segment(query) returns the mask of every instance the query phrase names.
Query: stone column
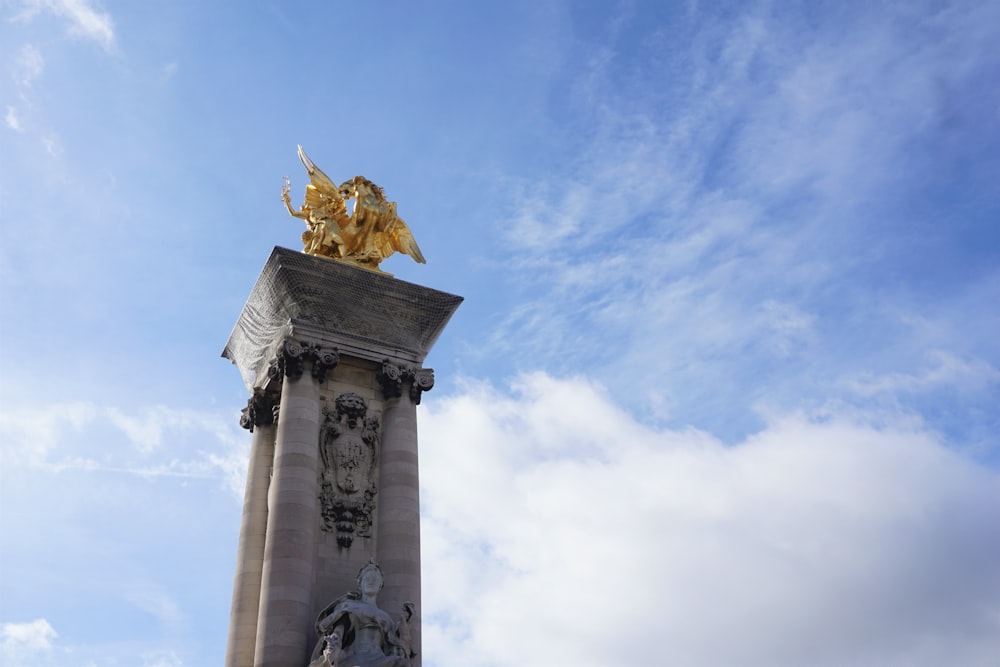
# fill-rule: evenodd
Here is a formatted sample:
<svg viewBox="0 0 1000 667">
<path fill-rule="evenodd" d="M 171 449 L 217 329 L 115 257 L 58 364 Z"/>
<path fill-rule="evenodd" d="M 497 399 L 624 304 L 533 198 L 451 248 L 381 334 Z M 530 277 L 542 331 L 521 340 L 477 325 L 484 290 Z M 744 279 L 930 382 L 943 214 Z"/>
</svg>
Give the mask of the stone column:
<svg viewBox="0 0 1000 667">
<path fill-rule="evenodd" d="M 239 422 L 253 433 L 238 550 L 225 663 L 225 667 L 245 667 L 253 664 L 257 627 L 266 532 L 268 487 L 274 452 L 274 414 L 277 398 L 256 388 Z"/>
<path fill-rule="evenodd" d="M 411 637 L 416 655 L 412 667 L 420 667 L 422 659 L 421 634 L 421 605 L 419 503 L 419 484 L 416 406 L 420 401 L 421 392 L 433 387 L 433 370 L 401 368 L 385 361 L 380 378 L 385 399 L 382 421 L 382 447 L 380 459 L 378 521 L 377 560 L 384 573 L 384 586 L 379 596 L 379 606 L 394 616 L 400 613 L 405 602 L 415 603 L 415 614 L 411 622 Z M 404 391 L 404 385 L 409 385 L 409 391 Z"/>
<path fill-rule="evenodd" d="M 410 646 L 420 652 L 420 558 L 416 412 L 421 393 L 434 383 L 431 371 L 419 368 L 463 298 L 342 263 L 282 248 L 275 248 L 258 278 L 222 353 L 237 366 L 248 390 L 253 391 L 265 375 L 271 378 L 263 386 L 281 388 L 281 407 L 275 433 L 273 472 L 269 487 L 253 665 L 260 667 L 294 667 L 307 664 L 317 615 L 330 601 L 354 588 L 357 568 L 374 555 L 384 571 L 384 584 L 378 604 L 397 618 L 405 602 L 414 602 L 409 638 Z M 323 507 L 331 498 L 320 499 L 322 399 L 353 391 L 368 401 L 382 422 L 375 486 L 363 500 L 360 515 L 345 506 Z M 267 365 L 284 337 L 338 347 L 352 361 L 350 368 L 337 369 L 336 390 L 320 392 L 325 357 L 312 344 L 285 344 L 273 375 Z M 329 535 L 321 531 L 340 520 L 346 526 L 365 529 Z M 381 398 L 372 377 L 386 358 Z M 241 548 L 250 551 L 238 565 L 253 559 L 256 547 L 241 537 Z M 227 656 L 227 667 L 250 667 L 232 653 Z M 234 602 L 234 616 L 250 614 L 249 606 Z M 235 601 L 253 597 L 247 587 L 233 597 Z M 247 625 L 242 617 L 233 619 L 234 629 Z"/>
<path fill-rule="evenodd" d="M 283 344 L 277 365 L 271 371 L 272 375 L 283 375 L 272 479 L 269 490 L 268 511 L 256 646 L 253 664 L 257 667 L 294 667 L 307 664 L 313 623 L 312 590 L 315 548 L 319 524 L 317 472 L 319 430 L 321 421 L 319 385 L 326 369 L 336 364 L 336 353 L 326 353 L 327 359 L 316 348 L 287 339 Z M 311 375 L 303 375 L 305 361 L 313 359 Z"/>
</svg>

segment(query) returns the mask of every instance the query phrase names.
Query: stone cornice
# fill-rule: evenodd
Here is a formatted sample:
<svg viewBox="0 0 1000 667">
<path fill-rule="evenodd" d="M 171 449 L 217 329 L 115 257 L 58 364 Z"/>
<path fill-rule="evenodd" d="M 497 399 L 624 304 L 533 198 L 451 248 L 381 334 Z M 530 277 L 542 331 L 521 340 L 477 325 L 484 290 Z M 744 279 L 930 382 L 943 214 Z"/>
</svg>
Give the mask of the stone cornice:
<svg viewBox="0 0 1000 667">
<path fill-rule="evenodd" d="M 460 297 L 410 283 L 385 275 L 283 248 L 275 248 L 257 281 L 223 352 L 223 356 L 237 365 L 249 390 L 262 383 L 272 349 L 284 335 L 292 334 L 298 339 L 316 340 L 325 347 L 336 346 L 342 354 L 378 362 L 387 357 L 419 367 L 446 324 L 462 301 Z"/>
</svg>

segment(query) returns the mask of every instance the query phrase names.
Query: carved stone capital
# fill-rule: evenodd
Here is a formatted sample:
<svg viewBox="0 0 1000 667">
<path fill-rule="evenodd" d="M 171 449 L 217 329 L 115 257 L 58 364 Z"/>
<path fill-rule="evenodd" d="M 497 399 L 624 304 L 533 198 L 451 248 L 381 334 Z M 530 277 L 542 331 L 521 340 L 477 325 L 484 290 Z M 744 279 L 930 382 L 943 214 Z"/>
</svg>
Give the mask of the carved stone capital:
<svg viewBox="0 0 1000 667">
<path fill-rule="evenodd" d="M 278 396 L 255 387 L 253 394 L 248 401 L 247 405 L 242 411 L 240 419 L 240 425 L 252 433 L 256 427 L 275 424 Z"/>
<path fill-rule="evenodd" d="M 301 343 L 293 339 L 286 339 L 278 352 L 278 365 L 284 376 L 293 381 L 297 381 L 303 373 L 306 359 L 306 350 Z"/>
<path fill-rule="evenodd" d="M 316 346 L 314 353 L 312 375 L 320 383 L 324 382 L 326 372 L 333 369 L 338 365 L 340 360 L 339 351 L 335 348 L 323 350 Z"/>
<path fill-rule="evenodd" d="M 268 375 L 272 380 L 280 381 L 286 376 L 293 381 L 297 381 L 303 374 L 306 360 L 312 362 L 312 376 L 320 383 L 324 382 L 326 373 L 339 364 L 339 352 L 336 348 L 324 349 L 314 343 L 302 343 L 290 338 L 285 340 L 277 353 L 276 358 L 268 367 Z"/>
<path fill-rule="evenodd" d="M 434 376 L 433 369 L 427 369 L 421 368 L 412 370 L 412 383 L 410 387 L 410 396 L 415 405 L 419 405 L 421 401 L 421 396 L 424 391 L 428 391 L 434 387 Z"/>
<path fill-rule="evenodd" d="M 420 404 L 422 392 L 430 390 L 434 385 L 434 375 L 432 369 L 404 367 L 395 365 L 388 360 L 384 360 L 379 378 L 384 398 L 396 398 L 402 396 L 402 389 L 405 382 L 409 382 L 409 396 L 416 406 Z"/>
<path fill-rule="evenodd" d="M 379 377 L 379 381 L 385 398 L 395 398 L 402 395 L 402 384 L 405 377 L 405 369 L 404 369 L 384 359 Z"/>
</svg>

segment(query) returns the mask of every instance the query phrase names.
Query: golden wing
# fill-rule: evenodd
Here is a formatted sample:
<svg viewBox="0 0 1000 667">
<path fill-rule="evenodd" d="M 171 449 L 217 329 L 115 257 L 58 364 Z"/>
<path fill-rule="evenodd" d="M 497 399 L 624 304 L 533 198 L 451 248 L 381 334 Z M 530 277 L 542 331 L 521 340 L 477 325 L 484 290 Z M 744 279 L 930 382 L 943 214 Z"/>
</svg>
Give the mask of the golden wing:
<svg viewBox="0 0 1000 667">
<path fill-rule="evenodd" d="M 308 203 L 310 198 L 323 197 L 338 200 L 342 200 L 337 187 L 328 176 L 317 167 L 305 153 L 300 144 L 298 147 L 298 155 L 302 163 L 308 172 L 311 182 L 307 187 L 306 197 Z"/>
<path fill-rule="evenodd" d="M 378 250 L 383 257 L 387 257 L 397 251 L 409 255 L 417 262 L 422 264 L 426 262 L 410 230 L 404 221 L 393 213 L 390 223 L 386 224 L 385 228 L 376 232 L 374 242 Z"/>
</svg>

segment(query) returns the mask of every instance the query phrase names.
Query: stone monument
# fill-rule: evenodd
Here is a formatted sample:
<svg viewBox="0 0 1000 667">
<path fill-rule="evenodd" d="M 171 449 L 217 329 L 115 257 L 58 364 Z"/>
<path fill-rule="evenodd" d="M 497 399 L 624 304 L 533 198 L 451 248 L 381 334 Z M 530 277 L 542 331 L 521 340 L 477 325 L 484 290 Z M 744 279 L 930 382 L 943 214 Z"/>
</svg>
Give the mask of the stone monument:
<svg viewBox="0 0 1000 667">
<path fill-rule="evenodd" d="M 290 213 L 306 221 L 304 253 L 275 247 L 251 293 L 222 354 L 237 366 L 251 395 L 240 422 L 253 434 L 238 551 L 225 665 L 229 667 L 418 667 L 421 663 L 420 550 L 416 406 L 434 383 L 433 371 L 421 365 L 462 298 L 398 280 L 379 270 L 380 260 L 398 250 L 424 261 L 413 237 L 379 187 L 359 176 L 337 187 L 299 150 L 299 155 L 311 178 L 302 208 L 296 212 L 288 200 L 288 184 L 282 194 Z M 344 199 L 357 198 L 349 215 Z"/>
</svg>

